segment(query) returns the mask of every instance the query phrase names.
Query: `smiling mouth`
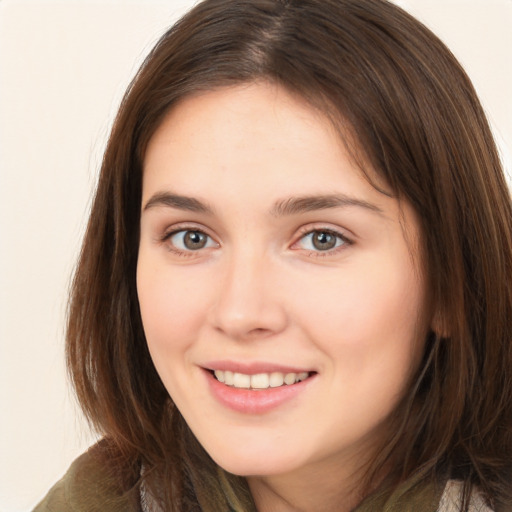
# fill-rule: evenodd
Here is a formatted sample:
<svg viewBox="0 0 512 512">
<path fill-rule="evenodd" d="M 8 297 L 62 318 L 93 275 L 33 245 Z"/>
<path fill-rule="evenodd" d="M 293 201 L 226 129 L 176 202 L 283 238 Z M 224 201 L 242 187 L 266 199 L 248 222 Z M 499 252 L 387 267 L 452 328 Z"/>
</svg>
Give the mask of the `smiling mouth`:
<svg viewBox="0 0 512 512">
<path fill-rule="evenodd" d="M 218 381 L 230 387 L 241 389 L 262 390 L 272 388 L 277 388 L 285 386 L 290 386 L 303 381 L 312 376 L 316 372 L 284 373 L 280 372 L 260 373 L 251 375 L 225 370 L 216 370 L 211 372 Z"/>
</svg>

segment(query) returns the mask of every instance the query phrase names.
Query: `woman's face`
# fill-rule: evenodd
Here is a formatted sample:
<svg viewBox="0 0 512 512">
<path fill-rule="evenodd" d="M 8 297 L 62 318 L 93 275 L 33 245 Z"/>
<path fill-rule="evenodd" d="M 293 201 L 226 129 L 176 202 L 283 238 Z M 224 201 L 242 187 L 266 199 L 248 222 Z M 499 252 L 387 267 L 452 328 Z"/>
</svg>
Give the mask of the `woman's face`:
<svg viewBox="0 0 512 512">
<path fill-rule="evenodd" d="M 185 99 L 169 113 L 150 141 L 144 164 L 141 234 L 137 274 L 137 286 L 143 323 L 151 356 L 165 387 L 199 441 L 218 464 L 232 473 L 244 475 L 283 475 L 308 470 L 333 473 L 362 461 L 382 433 L 383 422 L 398 402 L 420 355 L 427 327 L 422 320 L 425 288 L 420 268 L 418 221 L 409 205 L 376 191 L 353 164 L 333 128 L 323 116 L 278 86 L 262 83 L 220 89 Z"/>
</svg>

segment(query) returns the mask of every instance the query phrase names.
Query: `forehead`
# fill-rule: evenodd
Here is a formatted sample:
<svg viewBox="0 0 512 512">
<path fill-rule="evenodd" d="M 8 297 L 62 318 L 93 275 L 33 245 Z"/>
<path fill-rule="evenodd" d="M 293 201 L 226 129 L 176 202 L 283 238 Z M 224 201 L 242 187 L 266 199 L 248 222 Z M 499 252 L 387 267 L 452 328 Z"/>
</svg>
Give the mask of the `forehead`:
<svg viewBox="0 0 512 512">
<path fill-rule="evenodd" d="M 292 137 L 298 142 L 306 135 L 310 138 L 314 129 L 329 133 L 330 142 L 341 140 L 329 121 L 320 111 L 312 107 L 300 97 L 289 92 L 285 88 L 270 82 L 264 81 L 246 83 L 204 91 L 185 97 L 172 107 L 150 140 L 148 151 L 156 145 L 173 143 L 177 134 L 186 137 L 190 143 L 198 142 L 213 144 L 226 141 L 229 136 L 230 146 L 241 147 L 248 145 L 247 135 L 257 136 L 260 143 L 265 142 L 265 133 L 269 149 L 277 149 L 279 141 L 274 138 L 274 129 L 284 137 Z M 268 132 L 271 126 L 273 133 Z"/>
<path fill-rule="evenodd" d="M 224 179 L 245 178 L 248 186 L 251 181 L 259 183 L 263 176 L 272 176 L 274 180 L 295 178 L 310 179 L 312 187 L 321 175 L 320 170 L 336 172 L 339 166 L 351 169 L 352 174 L 362 176 L 362 172 L 354 162 L 346 147 L 347 136 L 337 130 L 330 119 L 297 95 L 293 95 L 280 86 L 265 81 L 222 88 L 186 97 L 171 109 L 150 140 L 144 159 L 144 186 L 148 187 L 155 177 L 164 180 L 171 178 L 175 184 L 181 180 L 192 186 L 209 183 L 213 185 Z M 229 176 L 229 170 L 236 170 L 236 174 Z M 294 181 L 288 181 L 291 189 Z"/>
</svg>

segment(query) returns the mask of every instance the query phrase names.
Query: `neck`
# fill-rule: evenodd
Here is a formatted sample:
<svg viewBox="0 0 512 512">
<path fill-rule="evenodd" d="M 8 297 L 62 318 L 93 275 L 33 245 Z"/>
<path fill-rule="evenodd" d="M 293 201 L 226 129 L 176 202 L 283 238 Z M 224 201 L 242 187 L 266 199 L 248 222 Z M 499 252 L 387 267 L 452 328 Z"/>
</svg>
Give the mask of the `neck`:
<svg viewBox="0 0 512 512">
<path fill-rule="evenodd" d="M 292 473 L 268 476 L 252 476 L 247 479 L 258 512 L 316 512 L 320 510 L 324 512 L 351 512 L 364 498 L 362 484 L 363 468 L 356 469 L 351 463 L 342 468 L 337 464 L 330 465 L 321 464 L 308 467 Z"/>
<path fill-rule="evenodd" d="M 311 512 L 321 510 L 324 512 L 348 512 L 354 508 L 360 500 L 355 496 L 349 496 L 345 492 L 343 498 L 339 498 L 339 492 L 333 493 L 329 491 L 321 495 L 317 495 L 318 488 L 312 488 L 311 484 L 303 485 L 281 487 L 278 482 L 270 481 L 267 479 L 255 479 L 250 482 L 250 487 L 256 506 L 257 512 Z"/>
</svg>

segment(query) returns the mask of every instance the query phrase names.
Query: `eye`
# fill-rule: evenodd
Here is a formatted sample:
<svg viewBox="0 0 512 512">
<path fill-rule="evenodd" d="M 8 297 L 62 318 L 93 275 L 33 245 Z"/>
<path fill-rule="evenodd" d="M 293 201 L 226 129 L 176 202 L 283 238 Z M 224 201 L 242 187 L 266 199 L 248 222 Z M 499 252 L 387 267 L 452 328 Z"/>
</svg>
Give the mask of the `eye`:
<svg viewBox="0 0 512 512">
<path fill-rule="evenodd" d="M 217 245 L 212 239 L 212 238 L 203 232 L 198 230 L 180 230 L 169 234 L 166 238 L 172 245 L 176 249 L 179 251 L 197 251 L 201 249 L 212 247 L 216 247 Z"/>
<path fill-rule="evenodd" d="M 329 230 L 324 230 L 320 229 L 311 231 L 302 236 L 296 245 L 303 250 L 326 252 L 332 250 L 349 243 L 348 239 L 339 233 Z"/>
</svg>

